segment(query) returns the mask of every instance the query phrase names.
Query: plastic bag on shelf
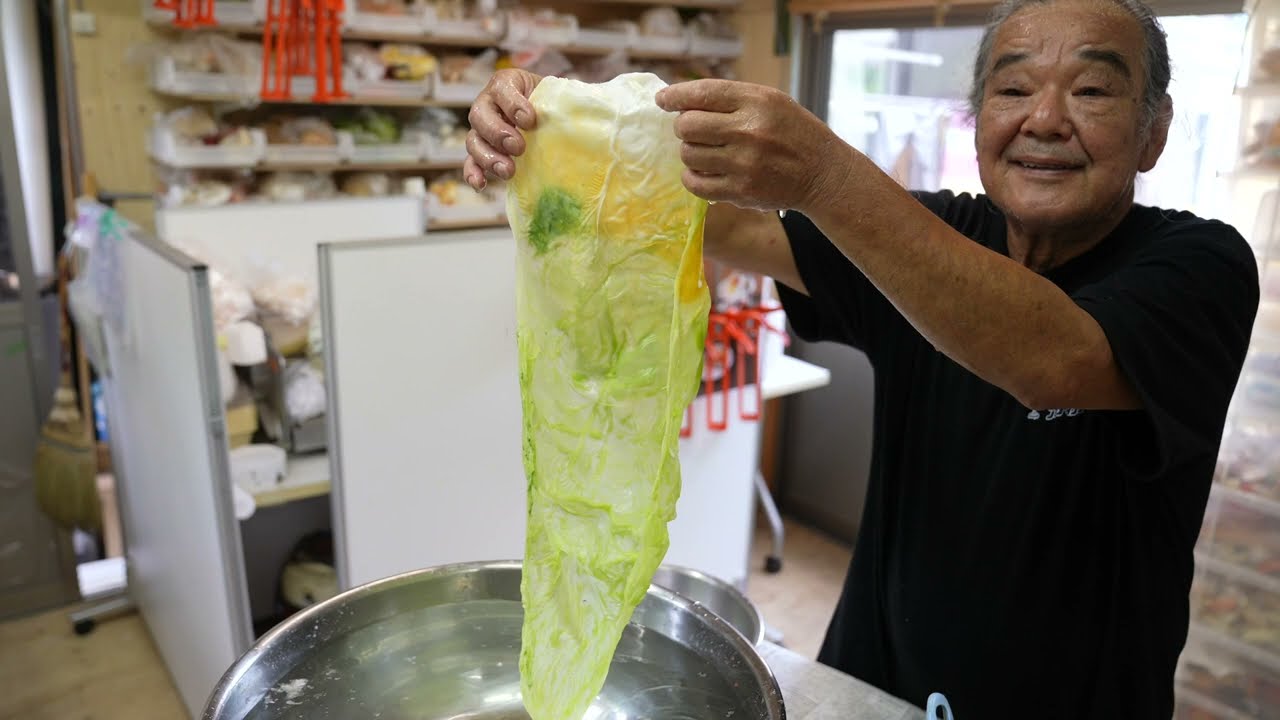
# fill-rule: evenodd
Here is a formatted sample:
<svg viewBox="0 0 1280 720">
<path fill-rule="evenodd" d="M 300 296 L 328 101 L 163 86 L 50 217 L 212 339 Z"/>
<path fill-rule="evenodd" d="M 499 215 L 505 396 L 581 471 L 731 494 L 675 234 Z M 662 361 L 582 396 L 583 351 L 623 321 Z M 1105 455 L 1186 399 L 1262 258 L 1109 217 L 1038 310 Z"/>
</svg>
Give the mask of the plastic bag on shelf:
<svg viewBox="0 0 1280 720">
<path fill-rule="evenodd" d="M 279 263 L 266 261 L 258 257 L 252 257 L 245 260 L 246 281 L 256 307 L 263 313 L 279 319 L 295 327 L 302 327 L 310 322 L 317 304 L 317 291 L 314 284 L 282 268 Z"/>
<path fill-rule="evenodd" d="M 737 39 L 738 35 L 732 24 L 722 15 L 714 13 L 705 12 L 699 14 L 690 22 L 690 26 L 695 34 L 705 37 L 725 39 Z"/>
<path fill-rule="evenodd" d="M 685 27 L 678 12 L 670 7 L 655 7 L 647 10 L 640 16 L 639 25 L 639 31 L 641 35 L 659 37 L 678 37 L 685 33 Z"/>
<path fill-rule="evenodd" d="M 460 172 L 450 172 L 439 175 L 428 184 L 428 191 L 439 204 L 446 206 L 486 205 L 492 202 L 496 196 L 495 191 L 488 187 L 478 192 L 474 191 L 462 178 Z"/>
<path fill-rule="evenodd" d="M 159 47 L 160 52 L 174 60 L 174 68 L 182 72 L 228 74 L 234 76 L 251 76 L 260 72 L 262 60 L 262 46 L 253 42 L 248 42 L 216 32 L 197 32 L 182 36 L 182 40 L 169 42 Z"/>
<path fill-rule="evenodd" d="M 322 374 L 307 361 L 294 361 L 287 364 L 284 373 L 284 399 L 290 417 L 295 425 L 325 414 L 327 402 L 325 384 Z"/>
<path fill-rule="evenodd" d="M 393 180 L 390 174 L 383 172 L 357 172 L 346 175 L 341 181 L 340 189 L 343 194 L 358 197 L 382 197 L 392 194 Z"/>
<path fill-rule="evenodd" d="M 331 123 L 321 117 L 313 116 L 300 116 L 276 115 L 267 119 L 262 125 L 269 144 L 280 145 L 331 146 L 337 145 L 338 141 L 336 133 Z"/>
<path fill-rule="evenodd" d="M 220 335 L 226 328 L 236 323 L 251 319 L 256 315 L 256 306 L 250 291 L 239 279 L 235 263 L 221 256 L 204 243 L 184 238 L 177 238 L 170 241 L 173 246 L 190 257 L 204 263 L 208 268 L 208 276 L 215 328 Z"/>
<path fill-rule="evenodd" d="M 244 169 L 219 171 L 180 169 L 170 169 L 159 172 L 159 192 L 162 205 L 169 207 L 214 207 L 242 201 L 247 198 L 254 178 L 252 171 Z"/>
</svg>

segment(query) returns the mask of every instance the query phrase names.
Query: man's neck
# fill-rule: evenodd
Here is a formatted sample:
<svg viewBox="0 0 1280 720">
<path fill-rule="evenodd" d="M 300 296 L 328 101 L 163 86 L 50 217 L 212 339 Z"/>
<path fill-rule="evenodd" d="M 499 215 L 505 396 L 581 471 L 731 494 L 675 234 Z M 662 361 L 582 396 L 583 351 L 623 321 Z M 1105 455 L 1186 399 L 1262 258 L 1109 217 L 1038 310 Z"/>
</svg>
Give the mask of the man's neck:
<svg viewBox="0 0 1280 720">
<path fill-rule="evenodd" d="M 1025 226 L 1012 217 L 1006 216 L 1008 253 L 1011 259 L 1038 273 L 1043 274 L 1089 251 L 1103 241 L 1120 223 L 1128 213 L 1133 204 L 1131 200 L 1118 207 L 1103 220 L 1044 230 Z"/>
</svg>

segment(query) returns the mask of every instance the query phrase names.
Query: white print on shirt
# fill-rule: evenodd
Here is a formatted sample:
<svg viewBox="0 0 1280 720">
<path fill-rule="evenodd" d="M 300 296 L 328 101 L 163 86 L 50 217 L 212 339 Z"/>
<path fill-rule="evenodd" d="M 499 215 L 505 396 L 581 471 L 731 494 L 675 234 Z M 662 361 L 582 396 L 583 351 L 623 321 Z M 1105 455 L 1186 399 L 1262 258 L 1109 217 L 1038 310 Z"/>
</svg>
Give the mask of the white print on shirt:
<svg viewBox="0 0 1280 720">
<path fill-rule="evenodd" d="M 1051 421 L 1061 417 L 1075 417 L 1082 414 L 1082 410 L 1071 408 L 1066 409 L 1050 409 L 1043 412 L 1035 410 L 1030 411 L 1026 419 L 1034 421 L 1038 420 Z"/>
</svg>

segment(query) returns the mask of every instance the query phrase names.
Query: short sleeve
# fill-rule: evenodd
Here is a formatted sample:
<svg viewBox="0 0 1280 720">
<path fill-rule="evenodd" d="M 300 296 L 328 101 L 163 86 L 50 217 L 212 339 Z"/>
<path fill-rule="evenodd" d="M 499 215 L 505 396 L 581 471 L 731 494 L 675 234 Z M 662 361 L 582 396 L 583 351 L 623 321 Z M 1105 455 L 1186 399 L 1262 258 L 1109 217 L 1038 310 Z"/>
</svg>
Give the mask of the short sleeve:
<svg viewBox="0 0 1280 720">
<path fill-rule="evenodd" d="M 868 343 L 878 337 L 875 326 L 881 319 L 900 318 L 900 314 L 853 263 L 832 243 L 812 221 L 801 213 L 788 212 L 782 221 L 799 273 L 808 293 L 801 293 L 778 282 L 779 293 L 793 330 L 805 341 L 836 341 L 869 352 Z M 950 192 L 935 193 L 913 192 L 913 196 L 928 210 L 950 222 L 947 212 L 954 197 Z"/>
<path fill-rule="evenodd" d="M 834 341 L 863 349 L 867 322 L 864 317 L 869 294 L 878 293 L 860 270 L 831 243 L 809 218 L 797 212 L 789 212 L 782 220 L 798 270 L 807 292 L 801 293 L 778 282 L 778 291 L 793 330 L 806 341 Z"/>
<path fill-rule="evenodd" d="M 1218 449 L 1227 410 L 1246 354 L 1259 299 L 1257 267 L 1251 248 L 1231 227 L 1220 223 L 1204 222 L 1152 243 L 1129 264 L 1103 280 L 1072 292 L 1073 300 L 1099 323 L 1107 337 L 1116 362 L 1135 388 L 1144 406 L 1141 412 L 1111 414 L 1112 418 L 1127 429 L 1120 450 L 1124 467 L 1139 477 L 1157 477 L 1186 462 L 1212 460 Z"/>
</svg>

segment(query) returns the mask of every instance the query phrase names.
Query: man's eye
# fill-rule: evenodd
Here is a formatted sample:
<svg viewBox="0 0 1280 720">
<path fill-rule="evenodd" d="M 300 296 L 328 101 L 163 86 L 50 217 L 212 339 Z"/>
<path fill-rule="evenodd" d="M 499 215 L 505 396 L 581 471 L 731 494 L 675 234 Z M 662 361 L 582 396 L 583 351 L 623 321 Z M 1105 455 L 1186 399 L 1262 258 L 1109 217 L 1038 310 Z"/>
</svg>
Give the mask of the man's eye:
<svg viewBox="0 0 1280 720">
<path fill-rule="evenodd" d="M 1090 86 L 1081 88 L 1076 91 L 1076 95 L 1088 97 L 1099 97 L 1106 96 L 1106 92 L 1104 88 Z"/>
<path fill-rule="evenodd" d="M 1028 94 L 1026 91 L 1020 88 L 1012 86 L 998 88 L 996 95 L 1015 97 L 1023 97 Z"/>
</svg>

